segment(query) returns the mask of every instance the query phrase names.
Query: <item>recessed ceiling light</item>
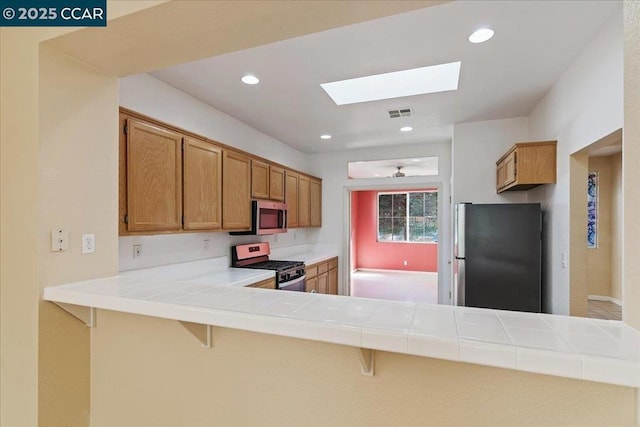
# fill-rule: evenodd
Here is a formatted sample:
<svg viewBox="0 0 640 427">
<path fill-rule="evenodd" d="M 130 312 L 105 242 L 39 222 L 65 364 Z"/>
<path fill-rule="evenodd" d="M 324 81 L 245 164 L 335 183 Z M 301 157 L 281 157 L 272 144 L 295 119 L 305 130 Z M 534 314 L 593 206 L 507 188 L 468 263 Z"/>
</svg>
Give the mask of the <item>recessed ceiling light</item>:
<svg viewBox="0 0 640 427">
<path fill-rule="evenodd" d="M 404 132 L 408 132 L 413 131 L 413 127 L 409 126 L 405 126 L 401 128 L 400 127 L 400 131 Z"/>
<path fill-rule="evenodd" d="M 412 159 L 413 162 L 418 162 L 421 160 L 419 159 Z"/>
<path fill-rule="evenodd" d="M 482 28 L 473 32 L 468 38 L 469 42 L 474 43 L 481 43 L 487 41 L 492 38 L 494 34 L 494 30 L 493 30 L 489 28 Z"/>
<path fill-rule="evenodd" d="M 242 82 L 249 85 L 254 85 L 259 83 L 260 81 L 256 76 L 252 75 L 246 75 L 241 78 L 241 80 Z"/>
<path fill-rule="evenodd" d="M 332 136 L 328 134 L 324 134 L 319 137 L 324 140 L 328 140 L 332 138 Z"/>
<path fill-rule="evenodd" d="M 461 62 L 454 62 L 406 70 L 368 76 L 320 84 L 321 86 L 337 105 L 341 105 L 410 96 L 453 90 L 457 91 Z"/>
</svg>

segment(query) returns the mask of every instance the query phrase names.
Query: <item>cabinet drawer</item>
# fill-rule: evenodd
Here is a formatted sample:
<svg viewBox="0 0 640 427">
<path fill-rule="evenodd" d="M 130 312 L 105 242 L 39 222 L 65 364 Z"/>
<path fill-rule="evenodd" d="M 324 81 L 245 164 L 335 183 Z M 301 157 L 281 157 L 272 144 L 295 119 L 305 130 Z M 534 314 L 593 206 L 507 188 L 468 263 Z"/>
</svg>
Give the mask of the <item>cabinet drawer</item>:
<svg viewBox="0 0 640 427">
<path fill-rule="evenodd" d="M 328 270 L 328 263 L 326 262 L 322 262 L 324 263 L 320 263 L 316 266 L 318 266 L 318 274 L 322 274 L 327 272 Z"/>
<path fill-rule="evenodd" d="M 338 266 L 338 260 L 337 258 L 333 258 L 328 261 L 328 268 L 329 270 L 336 269 Z"/>
<path fill-rule="evenodd" d="M 309 266 L 306 267 L 306 277 L 307 279 L 312 278 L 317 276 L 318 272 L 318 265 L 316 264 Z"/>
</svg>

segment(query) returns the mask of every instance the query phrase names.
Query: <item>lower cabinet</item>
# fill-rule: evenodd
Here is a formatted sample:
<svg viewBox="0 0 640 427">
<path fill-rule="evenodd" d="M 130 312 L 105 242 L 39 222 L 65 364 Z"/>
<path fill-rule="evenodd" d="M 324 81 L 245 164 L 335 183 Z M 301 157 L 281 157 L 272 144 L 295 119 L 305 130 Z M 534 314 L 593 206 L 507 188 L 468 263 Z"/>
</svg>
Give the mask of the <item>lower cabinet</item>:
<svg viewBox="0 0 640 427">
<path fill-rule="evenodd" d="M 330 260 L 306 266 L 306 284 L 305 288 L 306 292 L 314 292 L 325 294 L 332 294 L 337 295 L 338 291 L 338 258 L 336 257 Z"/>
<path fill-rule="evenodd" d="M 275 278 L 271 278 L 273 279 L 269 279 L 249 285 L 245 286 L 246 287 L 260 288 L 267 289 L 276 289 L 276 285 Z"/>
<path fill-rule="evenodd" d="M 305 292 L 318 292 L 318 281 L 317 277 L 309 278 L 307 276 L 305 283 Z"/>
</svg>

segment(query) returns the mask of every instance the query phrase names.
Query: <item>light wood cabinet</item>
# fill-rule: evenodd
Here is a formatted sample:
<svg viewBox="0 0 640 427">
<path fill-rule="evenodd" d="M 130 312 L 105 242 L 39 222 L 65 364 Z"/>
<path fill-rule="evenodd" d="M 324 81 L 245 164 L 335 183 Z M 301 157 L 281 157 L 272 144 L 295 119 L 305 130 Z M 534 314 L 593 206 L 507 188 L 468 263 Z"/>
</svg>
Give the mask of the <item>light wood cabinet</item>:
<svg viewBox="0 0 640 427">
<path fill-rule="evenodd" d="M 288 228 L 298 228 L 298 190 L 299 176 L 297 173 L 287 170 L 285 173 L 286 180 L 285 184 L 285 201 L 288 205 L 287 222 Z"/>
<path fill-rule="evenodd" d="M 183 164 L 183 192 L 184 230 L 215 230 L 221 228 L 222 178 L 222 149 L 208 142 L 185 137 L 184 141 Z"/>
<path fill-rule="evenodd" d="M 328 276 L 327 293 L 337 295 L 338 291 L 338 272 L 337 268 L 329 269 Z"/>
<path fill-rule="evenodd" d="M 251 229 L 251 198 L 286 202 L 288 206 L 288 224 L 289 228 L 321 226 L 322 192 L 322 180 L 286 168 L 261 158 L 121 107 L 119 120 L 118 231 L 121 236 L 130 235 L 161 234 L 207 230 L 224 231 L 247 231 Z"/>
<path fill-rule="evenodd" d="M 333 259 L 322 262 L 306 266 L 306 284 L 305 289 L 308 293 L 314 290 L 319 293 L 328 294 L 338 294 L 338 257 L 331 258 Z"/>
<path fill-rule="evenodd" d="M 269 198 L 272 200 L 281 201 L 285 201 L 285 170 L 281 168 L 274 165 L 270 165 L 269 170 Z"/>
<path fill-rule="evenodd" d="M 254 159 L 253 158 L 252 163 L 251 197 L 257 199 L 265 199 L 277 201 L 285 201 L 285 169 Z"/>
<path fill-rule="evenodd" d="M 328 273 L 326 272 L 321 274 L 320 273 L 317 277 L 318 285 L 318 293 L 325 294 L 327 294 L 328 288 Z"/>
<path fill-rule="evenodd" d="M 182 226 L 182 151 L 181 147 L 182 139 L 179 134 L 132 119 L 127 119 L 126 128 L 126 194 L 127 212 L 125 218 L 128 231 L 158 231 L 179 230 Z"/>
<path fill-rule="evenodd" d="M 269 178 L 270 176 L 268 164 L 257 160 L 251 160 L 251 197 L 259 199 L 269 199 Z"/>
<path fill-rule="evenodd" d="M 223 150 L 223 162 L 222 225 L 224 230 L 245 231 L 251 229 L 251 192 L 250 188 L 251 176 L 251 159 L 246 155 L 229 150 Z"/>
<path fill-rule="evenodd" d="M 309 177 L 302 175 L 299 176 L 298 199 L 298 227 L 309 227 L 311 223 L 310 210 L 310 181 Z"/>
<path fill-rule="evenodd" d="M 506 191 L 519 191 L 528 190 L 543 184 L 556 183 L 556 141 L 544 141 L 542 142 L 517 143 L 496 162 L 496 184 L 498 193 Z"/>
<path fill-rule="evenodd" d="M 269 289 L 276 289 L 276 283 L 275 278 L 271 278 L 273 279 L 269 279 L 249 285 L 245 286 L 246 287 L 258 288 Z"/>
<path fill-rule="evenodd" d="M 311 278 L 307 278 L 305 281 L 305 292 L 318 292 L 318 281 L 317 277 L 313 277 Z"/>
<path fill-rule="evenodd" d="M 310 178 L 310 226 L 315 227 L 320 227 L 322 224 L 322 183 L 319 179 Z"/>
</svg>

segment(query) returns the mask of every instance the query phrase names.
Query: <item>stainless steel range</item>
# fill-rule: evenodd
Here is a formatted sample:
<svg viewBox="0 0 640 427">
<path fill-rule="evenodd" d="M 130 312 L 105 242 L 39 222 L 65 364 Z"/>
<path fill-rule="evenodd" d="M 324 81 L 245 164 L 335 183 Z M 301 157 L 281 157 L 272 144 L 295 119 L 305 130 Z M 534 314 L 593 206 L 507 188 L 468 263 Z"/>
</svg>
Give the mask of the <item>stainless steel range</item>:
<svg viewBox="0 0 640 427">
<path fill-rule="evenodd" d="M 238 245 L 231 248 L 232 266 L 238 268 L 247 268 L 273 270 L 275 271 L 276 285 L 276 289 L 305 292 L 305 266 L 303 261 L 289 261 L 269 260 L 270 251 L 269 242 L 262 242 L 252 244 Z"/>
</svg>

